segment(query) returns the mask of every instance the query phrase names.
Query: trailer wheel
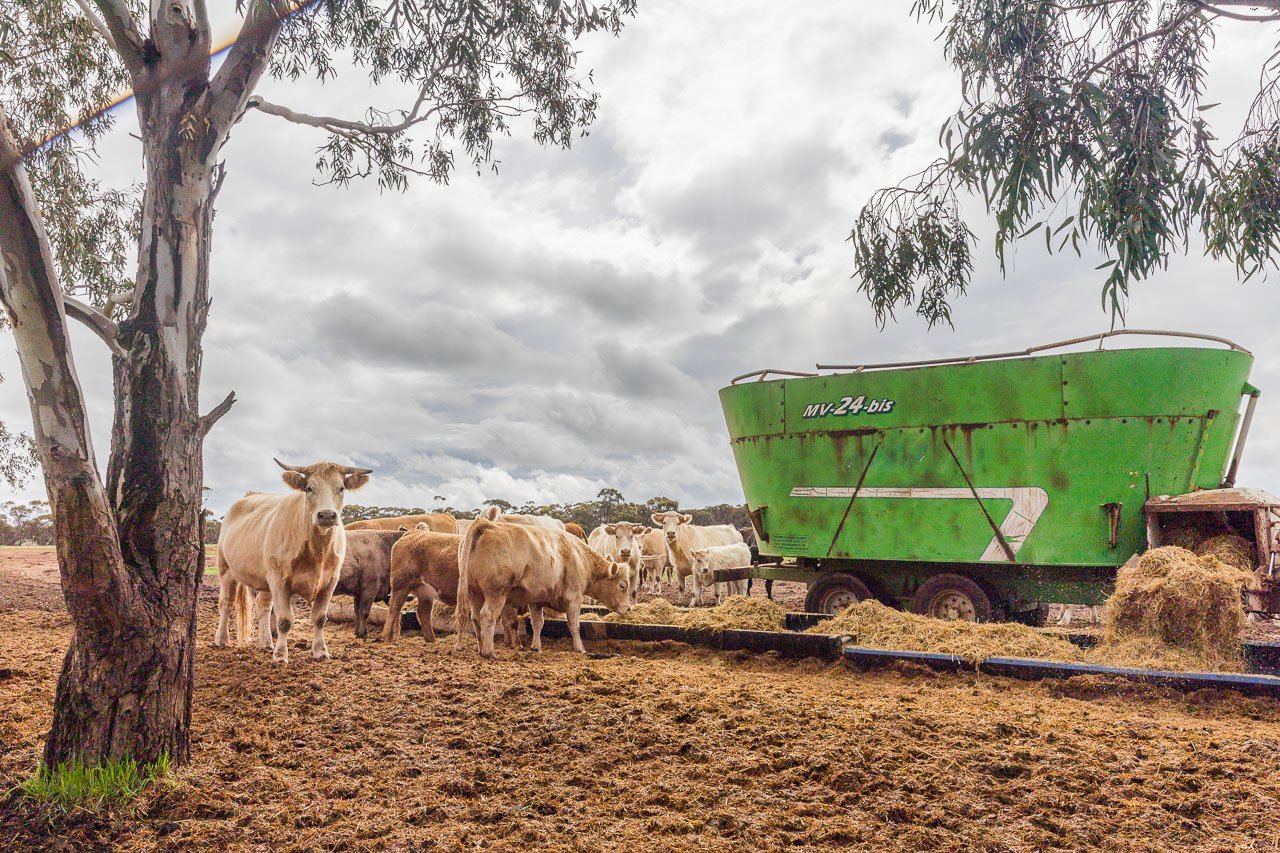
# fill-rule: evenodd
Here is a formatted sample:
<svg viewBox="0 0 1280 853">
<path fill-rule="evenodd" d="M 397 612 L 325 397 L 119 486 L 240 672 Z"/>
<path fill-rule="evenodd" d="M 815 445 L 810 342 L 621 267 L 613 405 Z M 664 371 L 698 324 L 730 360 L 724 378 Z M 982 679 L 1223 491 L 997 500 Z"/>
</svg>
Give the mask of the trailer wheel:
<svg viewBox="0 0 1280 853">
<path fill-rule="evenodd" d="M 969 578 L 956 574 L 945 573 L 933 576 L 920 586 L 913 597 L 911 607 L 912 613 L 948 620 L 962 620 L 980 622 L 992 621 L 995 615 L 995 609 L 989 596 L 981 586 Z"/>
<path fill-rule="evenodd" d="M 854 604 L 874 597 L 865 583 L 855 575 L 842 572 L 836 572 L 824 576 L 810 586 L 806 595 L 805 608 L 807 612 L 833 615 Z"/>
</svg>

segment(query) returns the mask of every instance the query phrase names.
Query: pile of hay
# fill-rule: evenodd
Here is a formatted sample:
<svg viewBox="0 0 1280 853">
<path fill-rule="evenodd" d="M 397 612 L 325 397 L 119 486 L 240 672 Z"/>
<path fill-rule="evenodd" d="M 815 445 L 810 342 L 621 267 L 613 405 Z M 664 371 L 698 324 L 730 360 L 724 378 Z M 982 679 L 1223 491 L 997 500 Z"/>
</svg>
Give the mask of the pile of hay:
<svg viewBox="0 0 1280 853">
<path fill-rule="evenodd" d="M 1167 546 L 1150 550 L 1135 563 L 1121 568 L 1117 575 L 1115 592 L 1107 602 L 1104 641 L 1091 655 L 1095 662 L 1116 665 L 1202 670 L 1241 669 L 1240 632 L 1246 621 L 1240 593 L 1249 573 L 1212 555 L 1200 556 L 1181 547 Z M 1225 550 L 1233 545 L 1221 542 L 1213 547 Z M 1134 653 L 1144 660 L 1134 662 Z M 1214 537 L 1225 541 L 1231 537 Z"/>
<path fill-rule="evenodd" d="M 1202 557 L 1211 556 L 1230 566 L 1234 567 L 1247 574 L 1255 571 L 1254 549 L 1246 538 L 1237 534 L 1226 534 L 1211 537 L 1199 542 L 1193 549 L 1195 554 Z"/>
<path fill-rule="evenodd" d="M 1047 635 L 1024 625 L 1009 623 L 977 623 L 959 620 L 949 621 L 901 612 L 874 600 L 867 600 L 850 606 L 837 615 L 809 629 L 808 633 L 848 636 L 858 646 L 888 650 L 928 652 L 956 655 L 977 665 L 992 657 L 1030 658 L 1072 662 L 1082 662 L 1084 652 L 1066 640 Z"/>
<path fill-rule="evenodd" d="M 658 624 L 692 628 L 779 631 L 786 630 L 786 611 L 774 602 L 764 599 L 735 596 L 715 607 L 690 609 L 678 608 L 662 598 L 634 605 L 624 616 L 612 613 L 605 617 L 605 621 L 638 624 Z"/>
</svg>

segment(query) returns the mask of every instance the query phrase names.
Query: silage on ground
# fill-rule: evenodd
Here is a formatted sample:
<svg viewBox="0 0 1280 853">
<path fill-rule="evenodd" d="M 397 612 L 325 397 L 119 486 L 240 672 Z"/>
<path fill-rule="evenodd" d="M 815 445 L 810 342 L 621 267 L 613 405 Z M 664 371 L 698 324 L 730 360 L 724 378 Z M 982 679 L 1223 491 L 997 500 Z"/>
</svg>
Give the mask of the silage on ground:
<svg viewBox="0 0 1280 853">
<path fill-rule="evenodd" d="M 786 631 L 786 611 L 774 602 L 764 599 L 735 596 L 714 607 L 689 609 L 676 607 L 664 599 L 657 599 L 635 605 L 624 615 L 609 613 L 604 621 L 637 624 L 658 624 L 689 628 L 776 631 Z"/>
<path fill-rule="evenodd" d="M 1083 661 L 1083 652 L 1067 640 L 1047 635 L 1027 626 L 1013 623 L 978 623 L 960 620 L 949 621 L 898 611 L 874 600 L 867 600 L 850 606 L 837 615 L 809 629 L 807 633 L 848 636 L 855 645 L 886 650 L 927 652 L 956 655 L 974 664 L 980 664 L 992 657 L 1028 658 L 1072 662 Z"/>
</svg>

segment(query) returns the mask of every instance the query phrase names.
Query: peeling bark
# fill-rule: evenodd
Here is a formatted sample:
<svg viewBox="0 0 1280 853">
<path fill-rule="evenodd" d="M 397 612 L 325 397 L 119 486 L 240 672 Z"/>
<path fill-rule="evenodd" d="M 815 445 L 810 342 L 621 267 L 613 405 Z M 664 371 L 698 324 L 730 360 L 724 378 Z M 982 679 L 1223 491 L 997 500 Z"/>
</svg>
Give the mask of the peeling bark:
<svg viewBox="0 0 1280 853">
<path fill-rule="evenodd" d="M 147 172 L 138 272 L 127 316 L 116 325 L 90 309 L 76 311 L 106 340 L 114 340 L 113 373 L 116 405 L 106 483 L 99 478 L 66 327 L 67 313 L 40 218 L 0 107 L 0 300 L 11 316 L 35 426 L 35 437 L 53 512 L 63 590 L 75 629 L 59 680 L 44 758 L 47 763 L 131 758 L 145 763 L 165 754 L 178 763 L 188 761 L 197 596 L 204 569 L 201 515 L 203 477 L 202 442 L 207 429 L 231 407 L 232 396 L 202 419 L 198 409 L 203 335 L 207 319 L 209 259 L 218 152 L 264 69 L 280 25 L 276 4 L 253 3 L 245 36 L 210 90 L 209 29 L 202 1 L 153 2 L 148 40 L 143 41 L 126 5 L 116 0 L 95 0 L 133 78 Z"/>
</svg>

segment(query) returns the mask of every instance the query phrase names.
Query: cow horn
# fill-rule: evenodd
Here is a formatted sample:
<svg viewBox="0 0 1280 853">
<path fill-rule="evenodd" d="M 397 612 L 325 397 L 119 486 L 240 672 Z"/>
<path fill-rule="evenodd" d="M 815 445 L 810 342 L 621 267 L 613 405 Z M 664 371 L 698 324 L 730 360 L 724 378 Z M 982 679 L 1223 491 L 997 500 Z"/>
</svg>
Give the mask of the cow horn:
<svg viewBox="0 0 1280 853">
<path fill-rule="evenodd" d="M 278 466 L 287 471 L 293 471 L 301 473 L 305 473 L 300 466 L 296 466 L 288 465 L 273 457 L 273 461 L 275 461 Z"/>
<path fill-rule="evenodd" d="M 343 473 L 347 475 L 354 474 L 371 474 L 373 469 L 352 467 L 350 466 L 344 466 L 342 469 Z"/>
</svg>

